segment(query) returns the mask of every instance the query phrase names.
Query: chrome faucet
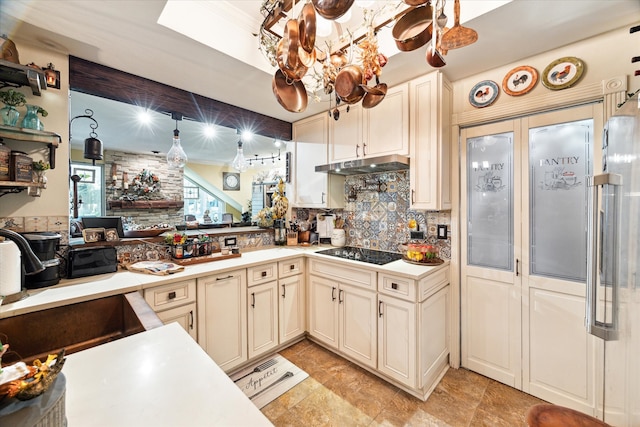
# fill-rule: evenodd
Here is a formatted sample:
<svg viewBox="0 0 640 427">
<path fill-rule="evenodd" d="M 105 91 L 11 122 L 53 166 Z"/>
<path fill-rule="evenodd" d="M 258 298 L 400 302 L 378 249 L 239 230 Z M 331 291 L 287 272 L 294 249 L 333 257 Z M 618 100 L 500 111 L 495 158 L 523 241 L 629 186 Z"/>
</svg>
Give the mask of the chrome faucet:
<svg viewBox="0 0 640 427">
<path fill-rule="evenodd" d="M 35 254 L 24 237 L 13 231 L 0 228 L 0 236 L 7 238 L 15 242 L 21 252 L 22 258 L 22 265 L 25 275 L 32 275 L 43 271 L 45 268 L 41 261 Z"/>
</svg>

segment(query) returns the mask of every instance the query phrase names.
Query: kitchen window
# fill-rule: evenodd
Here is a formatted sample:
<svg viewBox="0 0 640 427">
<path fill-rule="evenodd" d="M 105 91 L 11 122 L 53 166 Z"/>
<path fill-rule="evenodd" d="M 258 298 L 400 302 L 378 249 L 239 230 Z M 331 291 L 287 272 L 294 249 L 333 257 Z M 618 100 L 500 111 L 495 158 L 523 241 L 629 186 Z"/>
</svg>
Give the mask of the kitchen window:
<svg viewBox="0 0 640 427">
<path fill-rule="evenodd" d="M 100 216 L 104 215 L 105 209 L 104 203 L 105 197 L 103 171 L 103 165 L 93 165 L 89 163 L 84 163 L 72 162 L 70 166 L 71 170 L 71 175 L 77 175 L 82 177 L 77 186 L 78 192 L 78 217 L 81 218 L 85 216 Z M 73 212 L 73 185 L 70 185 L 70 211 Z"/>
</svg>

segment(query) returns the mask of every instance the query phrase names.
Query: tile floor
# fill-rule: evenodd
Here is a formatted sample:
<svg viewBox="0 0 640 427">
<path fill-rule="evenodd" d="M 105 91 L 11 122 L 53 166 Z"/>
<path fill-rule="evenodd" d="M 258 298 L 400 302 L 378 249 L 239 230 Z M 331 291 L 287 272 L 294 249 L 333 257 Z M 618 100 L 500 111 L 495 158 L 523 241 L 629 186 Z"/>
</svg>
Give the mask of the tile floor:
<svg viewBox="0 0 640 427">
<path fill-rule="evenodd" d="M 280 352 L 285 357 L 309 374 L 308 378 L 264 407 L 261 411 L 277 426 L 411 426 L 482 426 L 501 427 L 525 426 L 525 413 L 529 407 L 543 401 L 465 369 L 450 369 L 425 403 L 316 344 L 308 340 L 304 340 Z"/>
</svg>

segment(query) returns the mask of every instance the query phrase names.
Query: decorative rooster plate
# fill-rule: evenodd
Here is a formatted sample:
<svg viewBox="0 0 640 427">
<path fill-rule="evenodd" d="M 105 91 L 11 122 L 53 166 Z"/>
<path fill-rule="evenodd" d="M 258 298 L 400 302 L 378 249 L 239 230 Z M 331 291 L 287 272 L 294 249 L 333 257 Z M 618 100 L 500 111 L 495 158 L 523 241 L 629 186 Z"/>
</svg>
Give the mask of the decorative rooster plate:
<svg viewBox="0 0 640 427">
<path fill-rule="evenodd" d="M 499 88 L 497 84 L 493 81 L 489 80 L 485 80 L 476 84 L 471 90 L 469 94 L 469 101 L 471 105 L 477 108 L 485 107 L 491 105 L 496 99 L 499 93 Z"/>
<path fill-rule="evenodd" d="M 511 96 L 518 96 L 526 94 L 534 88 L 538 80 L 538 71 L 534 68 L 526 65 L 517 67 L 508 72 L 505 76 L 502 83 L 502 88 L 504 92 Z"/>
<path fill-rule="evenodd" d="M 575 57 L 565 57 L 556 60 L 549 64 L 544 70 L 542 77 L 542 81 L 544 86 L 551 90 L 560 90 L 568 88 L 574 85 L 581 77 L 584 71 L 584 65 L 582 61 Z"/>
</svg>

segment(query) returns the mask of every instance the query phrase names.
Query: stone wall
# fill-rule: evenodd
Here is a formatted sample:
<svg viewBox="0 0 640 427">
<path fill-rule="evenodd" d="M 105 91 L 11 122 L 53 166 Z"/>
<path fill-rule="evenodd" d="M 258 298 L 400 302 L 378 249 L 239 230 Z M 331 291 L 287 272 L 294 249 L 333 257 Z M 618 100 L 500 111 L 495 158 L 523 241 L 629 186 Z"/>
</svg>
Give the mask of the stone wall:
<svg viewBox="0 0 640 427">
<path fill-rule="evenodd" d="M 160 184 L 160 192 L 164 199 L 179 201 L 183 200 L 183 170 L 169 168 L 164 155 L 144 154 L 137 154 L 114 151 L 105 151 L 104 155 L 105 169 L 105 187 L 107 200 L 114 200 L 132 194 L 124 191 L 123 173 L 127 173 L 129 189 L 131 189 L 133 178 L 145 169 L 158 176 Z M 149 226 L 161 223 L 167 223 L 171 225 L 184 223 L 183 208 L 145 209 L 128 209 L 114 208 L 110 209 L 107 205 L 106 216 L 120 216 L 126 219 L 130 218 L 134 223 L 145 226 Z M 111 169 L 114 162 L 116 166 L 116 182 L 114 187 L 112 179 Z M 159 197 L 158 193 L 153 197 Z"/>
</svg>

